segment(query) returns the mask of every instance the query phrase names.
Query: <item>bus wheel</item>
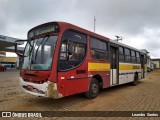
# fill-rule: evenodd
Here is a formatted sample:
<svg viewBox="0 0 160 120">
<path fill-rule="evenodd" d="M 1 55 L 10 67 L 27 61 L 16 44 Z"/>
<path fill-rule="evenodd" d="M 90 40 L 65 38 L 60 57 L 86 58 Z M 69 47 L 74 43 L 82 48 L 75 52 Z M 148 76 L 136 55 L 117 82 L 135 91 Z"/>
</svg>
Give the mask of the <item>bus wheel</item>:
<svg viewBox="0 0 160 120">
<path fill-rule="evenodd" d="M 135 74 L 134 77 L 134 81 L 130 84 L 134 86 L 138 84 L 138 74 Z"/>
<path fill-rule="evenodd" d="M 85 97 L 89 99 L 93 99 L 97 97 L 99 93 L 99 81 L 98 83 L 97 79 L 93 78 L 92 79 L 90 83 L 89 91 L 88 91 L 85 93 Z"/>
</svg>

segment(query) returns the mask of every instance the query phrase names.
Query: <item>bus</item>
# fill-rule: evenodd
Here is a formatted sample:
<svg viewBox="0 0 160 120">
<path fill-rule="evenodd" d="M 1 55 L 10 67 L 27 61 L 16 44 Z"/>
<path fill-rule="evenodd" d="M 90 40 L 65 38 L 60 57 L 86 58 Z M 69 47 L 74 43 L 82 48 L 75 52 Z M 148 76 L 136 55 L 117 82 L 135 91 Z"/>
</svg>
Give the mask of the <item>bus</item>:
<svg viewBox="0 0 160 120">
<path fill-rule="evenodd" d="M 139 80 L 145 78 L 147 69 L 146 68 L 146 54 L 143 52 L 137 49 L 121 43 L 87 30 L 71 24 L 63 22 L 50 22 L 35 27 L 28 31 L 27 42 L 23 54 L 19 54 L 17 51 L 18 48 L 17 45 L 19 41 L 16 42 L 16 52 L 19 56 L 23 57 L 22 67 L 20 71 L 20 84 L 23 90 L 27 93 L 32 94 L 37 96 L 48 97 L 56 99 L 71 95 L 80 93 L 84 93 L 85 97 L 89 99 L 93 99 L 97 97 L 99 93 L 100 89 L 102 89 L 122 84 L 129 83 L 133 85 L 137 85 Z"/>
</svg>

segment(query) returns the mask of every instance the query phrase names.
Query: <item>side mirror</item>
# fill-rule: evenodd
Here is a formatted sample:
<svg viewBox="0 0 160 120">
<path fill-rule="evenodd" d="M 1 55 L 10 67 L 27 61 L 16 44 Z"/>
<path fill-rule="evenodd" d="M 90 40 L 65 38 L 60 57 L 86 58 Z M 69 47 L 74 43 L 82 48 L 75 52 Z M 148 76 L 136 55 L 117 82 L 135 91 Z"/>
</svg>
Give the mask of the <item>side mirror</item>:
<svg viewBox="0 0 160 120">
<path fill-rule="evenodd" d="M 24 51 L 24 47 L 21 46 L 23 45 L 25 41 L 28 41 L 26 40 L 16 40 L 15 43 L 15 52 L 18 56 L 22 57 L 26 57 L 23 55 Z"/>
</svg>

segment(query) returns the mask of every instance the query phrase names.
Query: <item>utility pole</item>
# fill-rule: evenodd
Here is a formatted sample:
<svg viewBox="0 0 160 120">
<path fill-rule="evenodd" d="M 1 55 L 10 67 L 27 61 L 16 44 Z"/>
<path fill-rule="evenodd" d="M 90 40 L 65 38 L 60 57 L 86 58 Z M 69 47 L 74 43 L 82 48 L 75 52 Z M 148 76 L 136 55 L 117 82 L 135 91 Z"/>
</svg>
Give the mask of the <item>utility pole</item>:
<svg viewBox="0 0 160 120">
<path fill-rule="evenodd" d="M 95 29 L 96 21 L 96 17 L 94 15 L 94 31 L 95 33 Z"/>
</svg>

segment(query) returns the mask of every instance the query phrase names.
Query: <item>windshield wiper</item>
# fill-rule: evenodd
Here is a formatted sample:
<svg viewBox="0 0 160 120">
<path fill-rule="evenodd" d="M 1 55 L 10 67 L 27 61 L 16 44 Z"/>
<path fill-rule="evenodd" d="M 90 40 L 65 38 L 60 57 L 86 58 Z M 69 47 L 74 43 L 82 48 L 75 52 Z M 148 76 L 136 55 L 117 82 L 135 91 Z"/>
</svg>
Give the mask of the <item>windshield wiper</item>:
<svg viewBox="0 0 160 120">
<path fill-rule="evenodd" d="M 29 51 L 29 61 L 31 57 L 31 54 L 34 49 L 33 50 L 34 46 L 35 40 L 33 41 L 33 45 L 31 45 L 31 40 L 33 39 L 29 39 L 28 42 L 30 46 Z M 36 41 L 36 43 L 37 43 L 37 42 Z"/>
<path fill-rule="evenodd" d="M 29 40 L 28 38 L 28 42 L 31 47 L 33 47 L 33 45 L 31 45 L 31 41 L 34 40 L 30 38 Z"/>
<path fill-rule="evenodd" d="M 37 49 L 36 52 L 35 56 L 35 60 L 36 62 L 37 55 L 39 48 L 42 44 L 44 40 L 45 40 L 46 41 L 47 41 L 49 37 L 49 35 L 48 35 L 44 37 Z M 46 40 L 45 39 L 47 37 L 47 39 Z"/>
</svg>

